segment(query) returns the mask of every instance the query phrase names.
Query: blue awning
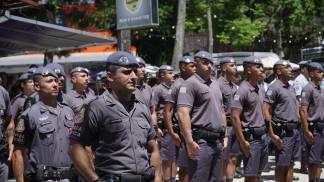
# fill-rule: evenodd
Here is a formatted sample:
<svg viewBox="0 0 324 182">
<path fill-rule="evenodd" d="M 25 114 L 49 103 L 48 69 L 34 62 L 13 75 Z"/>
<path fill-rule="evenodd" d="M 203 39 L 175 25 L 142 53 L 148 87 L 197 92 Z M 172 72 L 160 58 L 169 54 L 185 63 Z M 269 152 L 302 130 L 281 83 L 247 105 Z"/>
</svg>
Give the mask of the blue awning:
<svg viewBox="0 0 324 182">
<path fill-rule="evenodd" d="M 52 24 L 29 19 L 11 15 L 7 11 L 5 15 L 0 17 L 0 56 L 4 56 L 16 54 L 22 54 L 34 52 L 51 52 L 64 50 L 68 50 L 87 47 L 92 46 L 108 44 L 116 44 L 117 40 L 113 37 L 105 36 L 87 32 L 74 29 Z"/>
</svg>

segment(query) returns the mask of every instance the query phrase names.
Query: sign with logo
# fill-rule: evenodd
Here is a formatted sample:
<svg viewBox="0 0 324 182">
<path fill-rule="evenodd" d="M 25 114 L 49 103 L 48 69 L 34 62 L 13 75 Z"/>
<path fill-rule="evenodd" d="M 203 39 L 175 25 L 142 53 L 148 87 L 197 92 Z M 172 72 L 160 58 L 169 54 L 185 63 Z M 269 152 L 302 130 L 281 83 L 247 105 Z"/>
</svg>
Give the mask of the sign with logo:
<svg viewBox="0 0 324 182">
<path fill-rule="evenodd" d="M 117 18 L 117 30 L 126 29 L 140 28 L 144 27 L 155 26 L 159 24 L 158 5 L 158 0 L 116 0 Z"/>
</svg>

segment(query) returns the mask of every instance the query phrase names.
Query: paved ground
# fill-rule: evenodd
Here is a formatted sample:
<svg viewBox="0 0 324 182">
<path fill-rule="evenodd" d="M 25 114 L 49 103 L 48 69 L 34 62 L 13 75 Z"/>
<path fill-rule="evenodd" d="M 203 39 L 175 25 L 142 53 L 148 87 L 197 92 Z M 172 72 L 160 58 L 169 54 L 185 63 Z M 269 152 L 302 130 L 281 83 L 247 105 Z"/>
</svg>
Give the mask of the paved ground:
<svg viewBox="0 0 324 182">
<path fill-rule="evenodd" d="M 274 172 L 273 168 L 274 164 L 274 156 L 270 156 L 269 163 L 271 167 L 272 165 L 272 170 L 270 172 L 262 173 L 262 178 L 264 182 L 274 182 Z M 294 176 L 300 177 L 298 181 L 303 182 L 307 182 L 308 180 L 308 175 L 306 174 L 302 174 L 297 172 L 300 167 L 300 162 L 296 162 L 295 166 L 294 167 Z M 240 178 L 242 179 L 234 179 L 234 182 L 243 182 L 244 180 L 244 178 Z M 322 172 L 321 177 L 321 181 L 324 181 L 324 172 Z"/>
</svg>

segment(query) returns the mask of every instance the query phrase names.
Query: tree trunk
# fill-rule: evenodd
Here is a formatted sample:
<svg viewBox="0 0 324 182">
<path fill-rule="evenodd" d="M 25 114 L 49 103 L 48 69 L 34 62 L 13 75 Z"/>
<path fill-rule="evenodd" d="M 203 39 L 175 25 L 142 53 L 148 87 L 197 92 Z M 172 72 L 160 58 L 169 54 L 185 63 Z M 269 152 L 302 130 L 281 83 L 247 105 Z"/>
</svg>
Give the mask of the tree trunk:
<svg viewBox="0 0 324 182">
<path fill-rule="evenodd" d="M 282 34 L 283 24 L 282 19 L 279 24 L 277 35 L 277 41 L 278 39 L 277 44 L 278 51 L 277 52 L 280 58 L 283 58 L 284 56 L 284 52 L 283 48 L 282 44 L 283 46 L 282 39 Z"/>
<path fill-rule="evenodd" d="M 177 68 L 179 59 L 183 56 L 183 51 L 184 39 L 185 29 L 186 11 L 186 0 L 179 0 L 178 3 L 177 21 L 176 30 L 176 34 L 174 48 L 172 60 L 172 64 L 171 65 L 175 68 Z"/>
<path fill-rule="evenodd" d="M 212 17 L 211 8 L 209 5 L 207 11 L 208 27 L 208 49 L 209 53 L 211 53 L 212 55 L 213 51 L 213 40 L 214 42 L 213 36 Z"/>
</svg>

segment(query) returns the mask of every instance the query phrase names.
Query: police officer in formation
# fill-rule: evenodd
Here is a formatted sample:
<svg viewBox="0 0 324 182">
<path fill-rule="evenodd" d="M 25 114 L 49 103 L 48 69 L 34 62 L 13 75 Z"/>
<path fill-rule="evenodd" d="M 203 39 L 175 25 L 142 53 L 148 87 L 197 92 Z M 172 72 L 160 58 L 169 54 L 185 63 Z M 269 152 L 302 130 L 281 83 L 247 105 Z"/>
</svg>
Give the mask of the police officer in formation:
<svg viewBox="0 0 324 182">
<path fill-rule="evenodd" d="M 302 89 L 301 98 L 301 104 L 300 111 L 301 121 L 305 139 L 307 143 L 308 156 L 309 178 L 309 182 L 319 182 L 321 173 L 321 164 L 323 163 L 324 157 L 324 111 L 323 113 L 324 105 L 324 90 L 320 88 L 320 84 L 323 79 L 323 74 L 324 70 L 321 64 L 315 62 L 311 62 L 308 66 L 309 75 L 312 80 Z"/>
<path fill-rule="evenodd" d="M 152 111 L 152 91 L 153 93 L 152 87 L 147 84 L 145 76 L 145 68 L 146 64 L 144 60 L 140 57 L 136 57 L 138 64 L 139 65 L 136 71 L 136 75 L 138 79 L 137 82 L 136 90 L 134 92 L 135 96 L 140 100 Z"/>
<path fill-rule="evenodd" d="M 167 96 L 171 86 L 174 81 L 174 71 L 172 67 L 168 65 L 162 65 L 158 71 L 158 75 L 160 80 L 160 84 L 153 88 L 153 95 L 152 99 L 153 111 L 152 115 L 156 115 L 156 117 L 152 117 L 157 120 L 153 123 L 158 123 L 159 130 L 162 130 L 163 134 L 159 141 L 159 146 L 162 163 L 163 181 L 170 182 L 175 181 L 176 171 L 177 173 L 176 166 L 176 147 L 170 135 L 167 130 L 163 117 L 163 111 L 165 103 L 165 100 Z"/>
<path fill-rule="evenodd" d="M 230 57 L 225 57 L 219 61 L 221 73 L 221 75 L 218 79 L 218 83 L 219 83 L 223 101 L 224 110 L 226 115 L 228 138 L 228 146 L 223 152 L 223 161 L 224 159 L 223 168 L 223 175 L 222 180 L 229 182 L 233 180 L 235 173 L 237 156 L 240 154 L 240 150 L 238 142 L 236 138 L 235 133 L 232 126 L 231 113 L 231 105 L 232 99 L 238 88 L 238 87 L 234 82 L 236 78 L 237 70 L 236 64 L 234 58 Z"/>
<path fill-rule="evenodd" d="M 183 82 L 195 73 L 195 65 L 193 57 L 189 56 L 183 56 L 179 61 L 180 77 L 174 82 L 169 90 L 165 100 L 164 110 L 163 112 L 164 124 L 175 145 L 178 147 L 177 154 L 177 165 L 179 168 L 179 180 L 182 182 L 189 182 L 188 169 L 188 158 L 183 140 L 181 140 L 180 130 L 176 110 L 177 101 L 180 87 Z"/>
<path fill-rule="evenodd" d="M 221 92 L 218 83 L 211 79 L 211 74 L 213 65 L 211 53 L 201 51 L 194 55 L 196 67 L 196 73 L 185 81 L 181 86 L 179 90 L 177 104 L 177 111 L 179 118 L 180 127 L 183 134 L 189 158 L 189 181 L 220 181 L 222 174 L 222 164 L 221 153 L 223 149 L 227 147 L 225 114 L 223 109 Z"/>
<path fill-rule="evenodd" d="M 242 151 L 244 155 L 244 169 L 245 181 L 259 181 L 261 173 L 268 160 L 267 155 L 268 154 L 266 129 L 265 124 L 264 117 L 262 113 L 262 107 L 265 95 L 265 90 L 258 82 L 263 79 L 263 65 L 260 59 L 253 56 L 251 56 L 244 59 L 243 62 L 244 72 L 246 76 L 246 80 L 242 81 L 235 95 L 234 96 L 231 111 L 233 126 Z"/>
<path fill-rule="evenodd" d="M 38 102 L 22 113 L 18 120 L 15 130 L 15 134 L 13 142 L 15 146 L 14 151 L 14 158 L 13 167 L 17 182 L 22 181 L 75 181 L 76 175 L 71 168 L 72 163 L 68 155 L 69 133 L 73 126 L 73 120 L 74 114 L 71 108 L 58 102 L 57 97 L 59 92 L 58 81 L 58 77 L 55 72 L 48 68 L 41 67 L 36 69 L 34 76 L 35 89 L 39 95 L 39 102 Z M 24 169 L 24 161 L 27 165 Z M 26 150 L 26 157 L 23 156 Z"/>
<path fill-rule="evenodd" d="M 71 107 L 75 114 L 82 112 L 83 105 L 89 102 L 95 98 L 96 97 L 94 91 L 88 87 L 89 79 L 89 75 L 90 73 L 88 69 L 81 67 L 78 67 L 74 68 L 70 71 L 71 81 L 73 83 L 73 87 L 72 89 L 67 91 L 67 102 L 70 107 Z"/>
<path fill-rule="evenodd" d="M 268 126 L 268 134 L 274 144 L 276 148 L 276 157 L 275 180 L 280 181 L 293 182 L 293 171 L 294 161 L 299 160 L 300 156 L 300 137 L 298 128 L 299 118 L 298 110 L 299 104 L 296 97 L 295 90 L 292 85 L 289 84 L 289 80 L 293 78 L 292 69 L 288 61 L 282 60 L 278 60 L 274 65 L 273 71 L 277 78 L 268 88 L 264 102 L 264 112 L 265 120 Z"/>
<path fill-rule="evenodd" d="M 137 78 L 135 72 L 138 64 L 134 56 L 126 52 L 118 52 L 111 54 L 108 58 L 106 71 L 110 89 L 89 104 L 86 109 L 84 123 L 76 124 L 72 133 L 70 141 L 70 154 L 75 166 L 83 177 L 88 181 L 132 181 L 137 182 L 154 180 L 161 181 L 160 168 L 160 159 L 158 147 L 155 139 L 156 135 L 152 123 L 150 111 L 145 105 L 134 96 L 133 92 L 136 88 L 136 82 Z M 95 156 L 95 169 L 93 169 L 87 155 L 84 146 L 93 145 Z M 151 151 L 151 159 L 148 158 L 148 151 Z"/>
<path fill-rule="evenodd" d="M 58 78 L 59 93 L 58 97 L 58 101 L 63 104 L 68 105 L 67 100 L 67 95 L 65 93 L 65 81 L 66 75 L 63 66 L 57 63 L 51 63 L 46 65 L 46 68 L 48 68 L 52 70 L 57 74 Z"/>
</svg>

